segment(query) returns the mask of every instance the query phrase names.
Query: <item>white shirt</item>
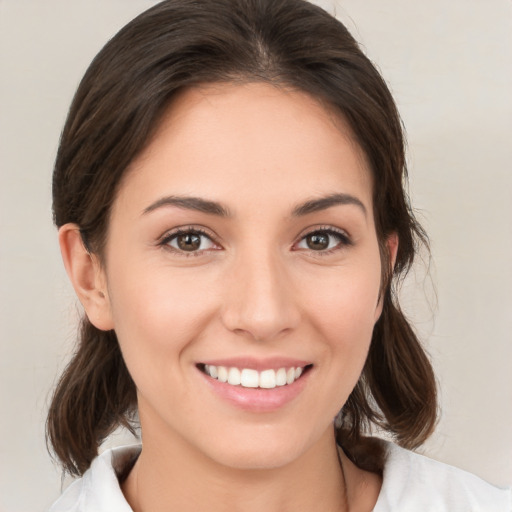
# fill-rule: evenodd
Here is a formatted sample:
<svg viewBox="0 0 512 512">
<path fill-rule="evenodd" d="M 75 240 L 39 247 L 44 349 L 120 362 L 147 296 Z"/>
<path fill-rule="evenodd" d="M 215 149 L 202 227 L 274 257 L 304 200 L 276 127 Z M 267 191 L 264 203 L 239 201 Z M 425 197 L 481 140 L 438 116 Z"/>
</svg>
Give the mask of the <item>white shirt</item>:
<svg viewBox="0 0 512 512">
<path fill-rule="evenodd" d="M 383 475 L 383 483 L 374 512 L 512 512 L 512 488 L 501 489 L 490 484 L 472 474 L 403 449 L 394 444 L 385 442 L 387 455 Z M 81 478 L 70 485 L 61 497 L 51 508 L 49 512 L 133 512 L 122 493 L 117 476 L 126 465 L 131 463 L 141 450 L 140 446 L 128 446 L 106 451 L 94 460 L 90 467 Z"/>
</svg>

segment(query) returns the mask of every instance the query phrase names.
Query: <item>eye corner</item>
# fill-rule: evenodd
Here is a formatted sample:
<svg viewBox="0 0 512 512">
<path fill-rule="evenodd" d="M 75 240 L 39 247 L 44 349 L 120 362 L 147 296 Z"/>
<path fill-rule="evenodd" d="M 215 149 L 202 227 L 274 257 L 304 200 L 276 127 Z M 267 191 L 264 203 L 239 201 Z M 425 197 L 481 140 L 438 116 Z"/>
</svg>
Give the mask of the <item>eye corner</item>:
<svg viewBox="0 0 512 512">
<path fill-rule="evenodd" d="M 349 234 L 345 230 L 331 226 L 315 226 L 300 235 L 298 241 L 293 244 L 292 249 L 298 251 L 308 251 L 312 254 L 321 256 L 342 250 L 353 245 L 353 241 Z"/>
<path fill-rule="evenodd" d="M 223 250 L 221 246 L 214 235 L 202 227 L 194 226 L 181 226 L 165 232 L 157 241 L 157 245 L 165 249 L 178 256 L 193 257 L 201 256 L 212 251 Z M 184 237 L 184 240 L 179 240 L 179 237 Z"/>
</svg>

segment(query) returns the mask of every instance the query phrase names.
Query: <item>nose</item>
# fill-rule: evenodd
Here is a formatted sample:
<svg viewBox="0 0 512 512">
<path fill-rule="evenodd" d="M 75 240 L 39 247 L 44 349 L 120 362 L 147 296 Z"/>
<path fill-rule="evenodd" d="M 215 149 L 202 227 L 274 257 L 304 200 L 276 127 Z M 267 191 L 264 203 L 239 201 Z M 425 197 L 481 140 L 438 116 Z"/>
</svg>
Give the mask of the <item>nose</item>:
<svg viewBox="0 0 512 512">
<path fill-rule="evenodd" d="M 272 340 L 287 332 L 296 328 L 300 319 L 300 310 L 297 303 L 293 280 L 282 261 L 269 251 L 265 252 L 259 251 L 245 257 L 239 257 L 232 267 L 228 270 L 229 276 L 226 280 L 222 318 L 223 324 L 228 330 L 251 339 L 261 341 Z"/>
</svg>

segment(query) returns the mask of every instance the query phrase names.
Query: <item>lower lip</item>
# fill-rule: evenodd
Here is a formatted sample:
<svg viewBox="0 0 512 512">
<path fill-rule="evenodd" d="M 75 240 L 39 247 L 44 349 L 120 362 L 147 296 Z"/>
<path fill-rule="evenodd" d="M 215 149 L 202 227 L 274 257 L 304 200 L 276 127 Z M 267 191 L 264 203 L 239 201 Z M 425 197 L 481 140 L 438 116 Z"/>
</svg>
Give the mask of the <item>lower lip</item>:
<svg viewBox="0 0 512 512">
<path fill-rule="evenodd" d="M 198 370 L 212 391 L 226 401 L 240 409 L 252 412 L 270 412 L 278 410 L 296 398 L 303 390 L 308 379 L 312 369 L 311 368 L 298 379 L 291 384 L 276 387 L 271 389 L 253 388 L 247 388 L 239 385 L 235 386 L 221 382 L 207 375 L 200 370 Z"/>
</svg>

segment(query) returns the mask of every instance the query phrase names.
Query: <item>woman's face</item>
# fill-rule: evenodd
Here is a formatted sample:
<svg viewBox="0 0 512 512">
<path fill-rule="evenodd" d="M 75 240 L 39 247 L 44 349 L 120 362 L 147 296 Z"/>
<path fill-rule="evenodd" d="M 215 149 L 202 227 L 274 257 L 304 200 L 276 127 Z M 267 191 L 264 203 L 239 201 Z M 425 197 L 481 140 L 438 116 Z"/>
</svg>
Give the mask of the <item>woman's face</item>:
<svg viewBox="0 0 512 512">
<path fill-rule="evenodd" d="M 381 265 L 372 209 L 372 183 L 366 164 L 346 125 L 306 94 L 262 84 L 233 85 L 219 84 L 188 90 L 175 100 L 149 146 L 131 166 L 113 206 L 103 267 L 111 326 L 115 329 L 126 363 L 136 385 L 144 443 L 152 439 L 167 440 L 230 467 L 277 467 L 293 460 L 321 441 L 332 437 L 332 421 L 357 382 L 367 355 L 373 327 L 380 313 L 379 296 Z"/>
</svg>

